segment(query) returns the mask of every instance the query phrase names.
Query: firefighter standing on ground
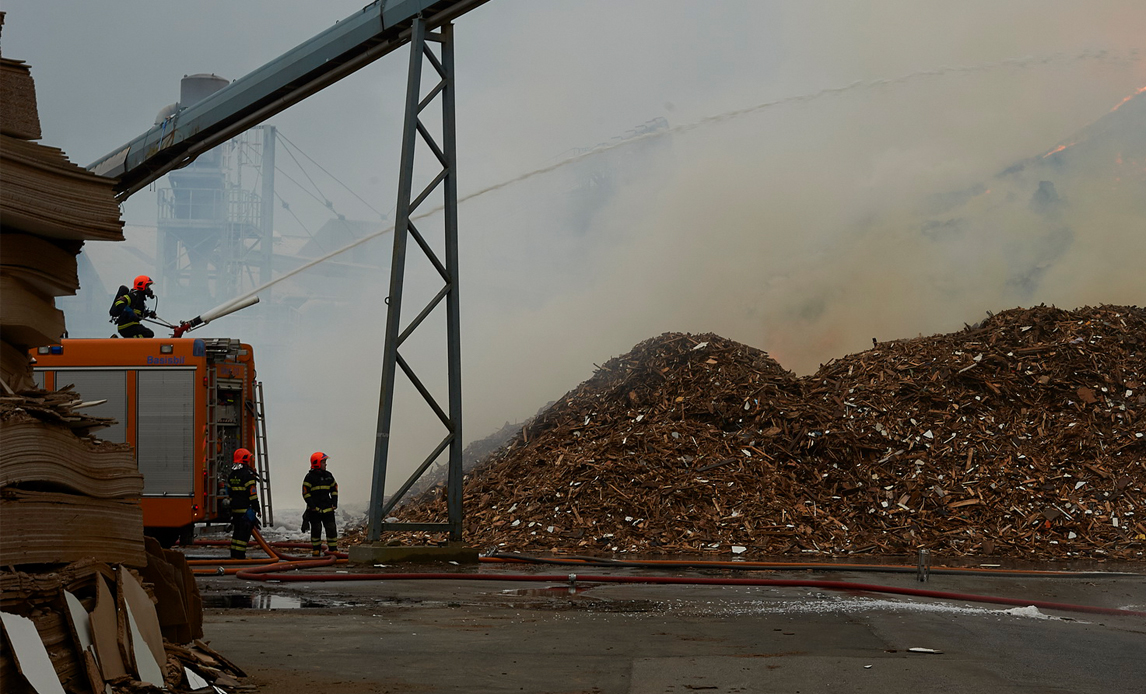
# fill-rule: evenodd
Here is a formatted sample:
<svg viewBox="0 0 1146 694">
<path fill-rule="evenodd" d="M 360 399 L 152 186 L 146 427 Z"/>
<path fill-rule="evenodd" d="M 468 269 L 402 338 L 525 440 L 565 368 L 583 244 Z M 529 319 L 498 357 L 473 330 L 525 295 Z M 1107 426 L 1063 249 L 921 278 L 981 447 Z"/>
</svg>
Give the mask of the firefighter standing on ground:
<svg viewBox="0 0 1146 694">
<path fill-rule="evenodd" d="M 258 526 L 257 516 L 259 507 L 256 488 L 257 476 L 254 470 L 254 458 L 251 452 L 243 447 L 234 452 L 234 463 L 228 481 L 233 530 L 230 552 L 231 559 L 245 559 L 247 547 L 254 528 Z"/>
<path fill-rule="evenodd" d="M 321 556 L 321 542 L 323 527 L 326 532 L 328 551 L 333 552 L 337 551 L 337 533 L 335 516 L 338 500 L 338 492 L 337 483 L 333 475 L 326 469 L 328 456 L 321 452 L 315 452 L 310 459 L 310 471 L 306 474 L 302 486 L 302 493 L 306 506 L 304 521 L 309 521 L 311 531 L 312 555 Z"/>
<path fill-rule="evenodd" d="M 141 323 L 142 318 L 155 317 L 155 312 L 147 309 L 145 304 L 146 298 L 154 298 L 155 296 L 151 289 L 152 279 L 145 275 L 135 277 L 132 289 L 117 296 L 110 310 L 110 315 L 115 318 L 119 335 L 125 338 L 141 337 L 148 338 L 154 337 L 154 332 Z"/>
</svg>

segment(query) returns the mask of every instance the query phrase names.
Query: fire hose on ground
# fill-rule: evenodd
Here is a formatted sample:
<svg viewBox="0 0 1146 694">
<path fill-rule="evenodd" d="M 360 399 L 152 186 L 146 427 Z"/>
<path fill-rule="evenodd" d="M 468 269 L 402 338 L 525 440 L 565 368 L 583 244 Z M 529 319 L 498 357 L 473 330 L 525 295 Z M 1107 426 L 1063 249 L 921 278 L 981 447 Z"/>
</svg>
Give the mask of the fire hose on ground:
<svg viewBox="0 0 1146 694">
<path fill-rule="evenodd" d="M 669 585 L 699 585 L 814 588 L 850 592 L 872 592 L 955 601 L 975 602 L 1054 610 L 1118 616 L 1146 617 L 1146 611 L 1137 611 L 1034 600 L 837 581 L 815 580 L 650 576 L 623 576 L 588 574 L 550 575 L 455 573 L 377 573 L 297 574 L 281 575 L 285 571 L 333 564 L 337 560 L 332 557 L 313 561 L 300 561 L 266 565 L 238 571 L 236 577 L 249 580 L 293 582 L 439 580 L 472 581 L 566 582 L 573 586 L 577 581 L 599 583 Z"/>
<path fill-rule="evenodd" d="M 346 553 L 328 552 L 324 557 L 310 558 L 287 555 L 276 551 L 275 545 L 289 544 L 295 547 L 310 547 L 301 543 L 268 543 L 256 527 L 252 534 L 259 547 L 267 554 L 267 558 L 235 559 L 188 559 L 187 563 L 192 567 L 192 573 L 197 576 L 222 575 L 236 575 L 248 567 L 276 567 L 281 566 L 292 568 L 301 563 L 307 567 L 315 565 L 314 561 L 324 562 L 316 565 L 327 565 L 335 563 L 346 563 L 347 557 Z M 229 545 L 229 541 L 211 541 L 201 540 L 194 543 L 198 545 Z"/>
<path fill-rule="evenodd" d="M 736 571 L 753 571 L 768 570 L 828 572 L 837 571 L 868 573 L 918 573 L 918 568 L 907 565 L 839 563 L 833 562 L 777 562 L 693 560 L 621 560 L 595 557 L 573 556 L 558 558 L 549 558 L 513 553 L 498 553 L 478 558 L 481 563 L 515 563 L 541 565 L 660 569 L 720 569 Z M 1093 571 L 1005 569 L 994 567 L 928 567 L 928 573 L 939 575 L 986 576 L 1009 578 L 1061 578 L 1092 579 L 1139 575 L 1125 572 Z M 303 560 L 305 557 L 290 557 L 273 552 L 266 547 L 294 549 L 310 549 L 309 543 L 284 541 L 266 542 L 260 534 L 257 538 L 270 557 L 280 557 L 287 560 Z M 215 565 L 225 562 L 229 564 L 267 564 L 271 559 L 225 560 L 203 560 L 189 560 L 192 565 Z M 224 546 L 229 543 L 224 540 L 197 540 L 194 544 L 204 546 Z M 344 560 L 349 555 L 335 552 L 333 556 Z"/>
<path fill-rule="evenodd" d="M 796 587 L 848 592 L 870 592 L 953 601 L 972 602 L 1115 616 L 1146 617 L 1146 612 L 1048 601 L 828 580 L 658 576 L 623 576 L 596 574 L 579 574 L 423 573 L 283 573 L 347 563 L 346 554 L 332 553 L 316 558 L 296 557 L 278 553 L 274 546 L 299 546 L 305 543 L 268 543 L 256 530 L 255 539 L 268 556 L 267 560 L 192 560 L 196 566 L 212 565 L 219 568 L 211 571 L 195 570 L 196 575 L 224 573 L 246 580 L 288 582 L 443 580 L 567 583 L 572 587 L 579 581 L 590 583 L 662 585 L 778 587 Z M 911 568 L 891 565 L 866 565 L 822 563 L 683 561 L 666 560 L 622 561 L 576 556 L 567 560 L 547 559 L 516 555 L 481 557 L 482 561 L 501 563 L 524 563 L 669 569 L 684 568 L 881 571 L 899 572 Z M 1096 572 L 1018 571 L 986 568 L 981 570 L 944 568 L 944 572 L 962 575 L 989 575 L 994 577 L 1092 577 L 1103 574 Z"/>
<path fill-rule="evenodd" d="M 560 558 L 548 558 L 512 553 L 499 553 L 480 559 L 484 562 L 515 563 L 544 565 L 663 569 L 721 569 L 737 571 L 775 570 L 828 572 L 835 571 L 878 573 L 918 573 L 918 567 L 906 565 L 840 563 L 830 562 L 767 562 L 745 561 L 679 560 L 620 560 L 594 557 L 572 556 Z M 1067 578 L 1090 579 L 1137 575 L 1137 574 L 1113 572 L 1005 569 L 993 567 L 928 567 L 929 574 L 1003 577 L 1010 578 Z"/>
<path fill-rule="evenodd" d="M 516 563 L 541 565 L 663 569 L 723 569 L 737 571 L 779 570 L 788 571 L 812 571 L 823 572 L 840 571 L 870 573 L 918 573 L 917 567 L 900 564 L 865 564 L 826 562 L 785 562 L 690 560 L 621 560 L 597 557 L 573 556 L 558 558 L 543 557 L 514 553 L 497 553 L 479 558 L 480 563 Z M 929 567 L 929 573 L 939 575 L 987 576 L 1009 578 L 1065 578 L 1090 579 L 1140 575 L 1136 573 L 1100 571 L 1002 569 L 997 567 Z M 283 541 L 266 542 L 259 536 L 260 543 L 275 548 L 298 549 L 310 549 L 312 545 L 305 542 Z M 196 546 L 225 546 L 230 543 L 225 540 L 195 540 Z M 188 562 L 195 564 L 219 564 L 219 560 L 202 559 Z M 250 559 L 228 561 L 264 564 L 270 560 Z M 336 552 L 332 554 L 339 558 L 347 558 L 348 554 Z M 306 558 L 272 554 L 295 560 L 301 560 Z"/>
</svg>

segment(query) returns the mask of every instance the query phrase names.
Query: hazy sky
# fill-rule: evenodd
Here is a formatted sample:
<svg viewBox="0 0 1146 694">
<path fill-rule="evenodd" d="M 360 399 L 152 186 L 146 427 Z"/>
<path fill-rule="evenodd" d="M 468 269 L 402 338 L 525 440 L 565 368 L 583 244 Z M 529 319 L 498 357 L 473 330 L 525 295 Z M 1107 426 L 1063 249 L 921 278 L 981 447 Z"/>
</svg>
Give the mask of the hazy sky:
<svg viewBox="0 0 1146 694">
<path fill-rule="evenodd" d="M 880 340 L 954 330 L 992 311 L 1024 304 L 1142 303 L 1146 282 L 1130 258 L 1144 258 L 1140 209 L 1116 196 L 1102 211 L 1069 220 L 1076 243 L 1039 269 L 1044 280 L 1019 292 L 1007 277 L 1039 230 L 994 210 L 985 226 L 938 250 L 919 241 L 920 210 L 931 197 L 984 182 L 1015 161 L 1042 155 L 1146 84 L 1146 4 L 1140 0 L 784 1 L 592 1 L 493 0 L 456 22 L 460 191 L 464 195 L 552 164 L 660 116 L 679 129 L 670 136 L 597 159 L 616 176 L 614 193 L 579 207 L 569 197 L 593 170 L 590 160 L 486 194 L 461 207 L 466 440 L 528 416 L 591 374 L 593 366 L 662 331 L 716 332 L 770 352 L 798 373 Z M 4 55 L 31 63 L 45 138 L 84 166 L 149 128 L 158 109 L 176 100 L 182 75 L 209 72 L 236 79 L 356 11 L 363 2 L 208 1 L 204 2 L 5 0 Z M 305 310 L 293 348 L 258 369 L 267 386 L 277 506 L 290 508 L 310 450 L 325 450 L 349 500 L 366 501 L 376 413 L 385 276 L 376 285 L 354 289 L 341 310 Z M 383 212 L 393 209 L 407 55 L 401 50 L 271 120 L 293 142 Z M 155 226 L 155 193 L 144 190 L 123 206 L 128 224 Z M 429 451 L 395 443 L 390 489 Z M 330 212 L 279 184 L 306 225 L 317 229 Z M 349 217 L 369 218 L 370 210 L 333 184 L 328 197 Z M 395 428 L 425 440 L 414 407 L 399 401 Z M 686 127 L 717 115 L 774 102 L 739 118 Z M 281 213 L 275 223 L 280 234 L 302 233 Z M 375 241 L 380 265 L 387 266 L 388 245 Z"/>
</svg>

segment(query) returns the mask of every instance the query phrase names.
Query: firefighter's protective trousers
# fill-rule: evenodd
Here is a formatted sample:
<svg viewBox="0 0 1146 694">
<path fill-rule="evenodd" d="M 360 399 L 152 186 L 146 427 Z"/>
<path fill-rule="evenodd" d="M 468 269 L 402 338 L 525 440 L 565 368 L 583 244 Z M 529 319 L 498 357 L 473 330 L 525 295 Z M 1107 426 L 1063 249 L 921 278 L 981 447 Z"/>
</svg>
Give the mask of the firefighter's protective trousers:
<svg viewBox="0 0 1146 694">
<path fill-rule="evenodd" d="M 233 533 L 231 547 L 231 558 L 239 559 L 244 557 L 255 524 L 247 515 L 248 509 L 259 509 L 257 494 L 257 475 L 248 465 L 236 464 L 232 468 L 228 481 L 228 488 L 232 517 Z"/>
<path fill-rule="evenodd" d="M 230 549 L 230 555 L 232 559 L 244 559 L 246 556 L 246 551 L 252 535 L 254 524 L 247 516 L 245 509 L 242 513 L 232 513 L 232 521 L 233 531 Z"/>
<path fill-rule="evenodd" d="M 312 554 L 317 555 L 321 554 L 321 540 L 323 527 L 326 531 L 328 551 L 337 551 L 337 532 L 334 512 L 337 508 L 338 496 L 338 486 L 333 474 L 323 469 L 317 468 L 309 471 L 305 477 L 302 486 L 302 493 L 311 525 Z"/>
<path fill-rule="evenodd" d="M 338 540 L 335 515 L 333 510 L 323 513 L 313 510 L 310 512 L 312 554 L 321 554 L 322 548 L 322 532 L 324 528 L 326 533 L 328 551 L 336 553 Z"/>
</svg>

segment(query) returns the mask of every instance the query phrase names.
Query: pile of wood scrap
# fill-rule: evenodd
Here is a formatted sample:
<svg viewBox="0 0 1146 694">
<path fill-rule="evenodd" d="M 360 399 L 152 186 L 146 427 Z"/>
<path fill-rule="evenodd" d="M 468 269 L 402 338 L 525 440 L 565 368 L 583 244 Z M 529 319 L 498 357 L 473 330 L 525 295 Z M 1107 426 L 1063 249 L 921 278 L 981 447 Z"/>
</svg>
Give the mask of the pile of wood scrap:
<svg viewBox="0 0 1146 694">
<path fill-rule="evenodd" d="M 133 620 L 152 645 L 187 644 L 202 636 L 202 602 L 191 572 L 182 553 L 162 549 L 156 540 L 144 537 L 139 498 L 144 484 L 129 446 L 77 435 L 107 424 L 107 419 L 87 416 L 75 408 L 80 399 L 69 391 L 26 391 L 0 399 L 0 552 L 0 602 L 8 641 L 0 665 L 0 675 L 6 683 L 59 681 L 68 692 L 104 692 L 105 680 L 117 691 L 141 691 L 134 683 L 187 678 L 160 649 L 152 649 L 162 676 L 144 655 L 130 652 Z M 111 625 L 109 652 L 87 654 L 82 628 L 76 625 L 90 618 L 98 636 L 99 624 Z M 134 618 L 127 616 L 124 589 L 142 595 L 134 580 L 123 584 L 135 570 L 150 592 L 133 608 Z M 76 598 L 87 602 L 84 613 L 69 608 Z M 110 580 L 110 586 L 102 585 L 98 575 Z M 107 599 L 98 596 L 110 589 Z"/>
<path fill-rule="evenodd" d="M 26 64 L 0 57 L 0 295 L 0 517 L 0 603 L 4 640 L 0 655 L 0 677 L 5 691 L 127 692 L 201 689 L 211 682 L 229 686 L 243 673 L 193 639 L 201 638 L 202 602 L 184 558 L 144 538 L 140 504 L 143 482 L 130 447 L 99 440 L 91 434 L 114 421 L 86 414 L 81 397 L 67 388 L 52 393 L 36 389 L 28 350 L 51 348 L 65 331 L 63 316 L 54 306 L 54 297 L 75 293 L 78 287 L 76 256 L 85 240 L 122 240 L 122 225 L 111 182 L 70 163 L 60 150 L 31 142 L 40 137 L 34 85 Z"/>
<path fill-rule="evenodd" d="M 760 351 L 714 335 L 665 334 L 605 363 L 593 376 L 532 421 L 511 442 L 469 475 L 464 489 L 467 540 L 508 550 L 587 552 L 732 552 L 754 557 L 789 553 L 912 553 L 922 547 L 947 556 L 998 555 L 1029 559 L 1142 558 L 1146 543 L 1146 309 L 1129 306 L 1089 307 L 1071 311 L 1044 306 L 1006 311 L 959 332 L 877 344 L 873 349 L 826 364 L 815 374 L 798 379 Z M 441 490 L 431 490 L 397 510 L 402 521 L 439 521 L 446 516 Z"/>
<path fill-rule="evenodd" d="M 172 640 L 172 624 L 164 622 L 164 612 L 154 592 L 150 591 L 154 561 L 141 573 L 122 565 L 114 566 L 86 559 L 50 572 L 27 573 L 15 571 L 0 572 L 0 614 L 5 642 L 0 659 L 0 679 L 15 692 L 24 683 L 34 691 L 89 692 L 93 694 L 173 691 L 228 691 L 242 688 L 243 671 L 201 641 L 201 622 L 184 639 Z M 185 581 L 195 584 L 184 562 Z"/>
<path fill-rule="evenodd" d="M 515 423 L 506 422 L 500 429 L 481 439 L 474 440 L 465 446 L 462 452 L 462 470 L 468 472 L 512 439 L 521 429 L 523 424 L 519 422 Z M 448 468 L 445 461 L 441 461 L 420 477 L 411 488 L 409 492 L 411 496 L 420 494 L 436 486 L 443 489 L 448 477 Z"/>
</svg>

